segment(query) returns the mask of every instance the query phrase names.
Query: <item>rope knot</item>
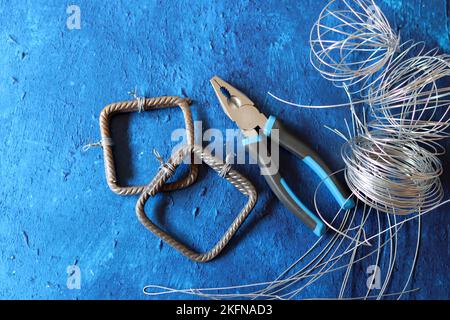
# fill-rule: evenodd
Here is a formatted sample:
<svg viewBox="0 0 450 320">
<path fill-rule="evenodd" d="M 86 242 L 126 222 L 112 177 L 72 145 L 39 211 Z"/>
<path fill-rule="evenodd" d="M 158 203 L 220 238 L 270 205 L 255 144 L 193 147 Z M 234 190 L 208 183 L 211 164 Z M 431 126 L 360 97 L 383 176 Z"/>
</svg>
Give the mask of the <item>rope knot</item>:
<svg viewBox="0 0 450 320">
<path fill-rule="evenodd" d="M 161 169 L 170 174 L 171 175 L 173 175 L 176 169 L 176 168 L 173 164 L 169 162 L 165 162 L 159 152 L 155 149 L 153 149 L 153 153 L 158 161 L 160 162 L 160 168 L 159 166 L 160 171 Z"/>
<path fill-rule="evenodd" d="M 97 148 L 101 147 L 102 148 L 106 146 L 113 146 L 113 140 L 110 138 L 103 138 L 103 139 L 97 142 L 93 143 L 89 143 L 85 145 L 82 147 L 82 151 L 85 152 L 89 151 L 90 149 Z"/>
<path fill-rule="evenodd" d="M 138 102 L 137 108 L 139 113 L 145 111 L 145 97 L 142 97 L 138 95 L 137 85 L 133 90 L 128 93 L 130 95 Z"/>
<path fill-rule="evenodd" d="M 228 153 L 226 157 L 225 162 L 223 166 L 219 172 L 219 176 L 223 178 L 225 178 L 231 169 L 232 167 L 232 163 L 234 159 L 235 154 L 233 153 Z"/>
</svg>

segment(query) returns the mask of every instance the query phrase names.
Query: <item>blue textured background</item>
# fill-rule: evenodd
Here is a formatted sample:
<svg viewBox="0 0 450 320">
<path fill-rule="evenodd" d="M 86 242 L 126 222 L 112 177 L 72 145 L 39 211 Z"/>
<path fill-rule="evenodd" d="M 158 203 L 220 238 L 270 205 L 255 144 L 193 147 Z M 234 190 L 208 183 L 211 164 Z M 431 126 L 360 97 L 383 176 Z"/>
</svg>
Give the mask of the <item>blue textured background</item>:
<svg viewBox="0 0 450 320">
<path fill-rule="evenodd" d="M 203 128 L 235 128 L 221 111 L 207 79 L 218 74 L 249 94 L 266 114 L 273 113 L 318 150 L 334 169 L 342 168 L 339 152 L 341 140 L 323 128 L 324 124 L 342 129 L 347 110 L 302 111 L 280 104 L 267 96 L 267 90 L 297 102 L 318 104 L 344 102 L 346 97 L 318 75 L 309 64 L 309 30 L 326 1 L 123 1 L 75 1 L 81 8 L 82 30 L 66 29 L 66 7 L 70 4 L 63 1 L 0 1 L 0 253 L 0 298 L 145 298 L 141 291 L 145 284 L 158 284 L 176 287 L 220 286 L 270 280 L 297 258 L 313 243 L 314 237 L 301 223 L 275 200 L 255 167 L 240 166 L 239 170 L 254 182 L 260 195 L 256 208 L 245 226 L 220 258 L 209 264 L 192 263 L 144 229 L 135 218 L 134 207 L 136 199 L 119 197 L 110 192 L 105 182 L 101 150 L 82 153 L 80 149 L 86 142 L 99 140 L 98 114 L 107 103 L 129 99 L 127 92 L 136 85 L 148 96 L 187 95 L 196 101 L 192 108 L 195 119 L 204 121 Z M 198 249 L 206 249 L 220 236 L 244 201 L 240 194 L 203 167 L 199 182 L 190 189 L 159 197 L 147 209 L 157 208 L 156 221 Z M 182 126 L 182 115 L 174 109 L 137 115 L 117 117 L 113 123 L 120 178 L 128 183 L 146 183 L 155 174 L 158 164 L 151 152 L 155 147 L 167 158 L 172 147 L 168 140 L 172 130 Z M 450 6 L 446 0 L 379 0 L 379 4 L 404 39 L 425 40 L 429 48 L 437 46 L 449 54 Z M 412 286 L 422 288 L 409 298 L 449 298 L 449 259 L 447 206 L 424 218 L 423 239 L 418 266 Z M 284 162 L 293 169 L 290 177 L 302 199 L 311 199 L 317 180 L 292 157 Z M 322 278 L 302 297 L 332 297 L 338 294 L 340 274 Z M 75 263 L 81 268 L 83 289 L 70 291 L 66 287 L 66 267 Z M 351 276 L 349 295 L 356 295 L 367 280 L 363 269 Z M 413 238 L 405 236 L 397 258 L 410 262 Z M 401 269 L 389 288 L 390 292 L 399 291 L 406 277 Z M 448 191 L 450 156 L 445 156 L 443 181 Z M 197 219 L 191 214 L 194 207 L 200 207 Z M 324 205 L 324 211 L 331 213 L 335 208 Z"/>
</svg>

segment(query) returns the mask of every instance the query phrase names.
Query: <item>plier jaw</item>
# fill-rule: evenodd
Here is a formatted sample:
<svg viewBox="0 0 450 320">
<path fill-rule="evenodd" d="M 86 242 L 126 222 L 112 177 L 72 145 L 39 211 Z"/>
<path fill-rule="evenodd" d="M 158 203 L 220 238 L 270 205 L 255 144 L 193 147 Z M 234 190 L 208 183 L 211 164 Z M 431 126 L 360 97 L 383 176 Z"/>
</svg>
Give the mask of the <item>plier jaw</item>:
<svg viewBox="0 0 450 320">
<path fill-rule="evenodd" d="M 262 127 L 267 123 L 267 118 L 257 109 L 252 100 L 240 91 L 216 75 L 210 81 L 216 94 L 222 108 L 225 113 L 232 121 L 236 123 L 246 137 L 259 135 L 257 129 Z"/>
</svg>

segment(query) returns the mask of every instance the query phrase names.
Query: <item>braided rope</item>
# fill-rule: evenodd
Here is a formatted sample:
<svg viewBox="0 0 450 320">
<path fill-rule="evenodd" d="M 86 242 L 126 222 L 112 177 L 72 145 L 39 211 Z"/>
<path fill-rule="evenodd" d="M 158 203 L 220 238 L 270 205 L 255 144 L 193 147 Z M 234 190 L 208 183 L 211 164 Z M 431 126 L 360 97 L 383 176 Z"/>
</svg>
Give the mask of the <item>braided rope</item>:
<svg viewBox="0 0 450 320">
<path fill-rule="evenodd" d="M 191 112 L 189 106 L 190 100 L 183 98 L 172 96 L 162 96 L 164 97 L 146 98 L 140 101 L 136 100 L 114 103 L 107 106 L 103 109 L 100 115 L 100 121 L 101 141 L 112 141 L 110 129 L 110 121 L 113 116 L 120 113 L 141 112 L 143 107 L 144 112 L 145 111 L 179 106 L 183 112 L 188 144 L 194 145 L 194 129 Z M 117 175 L 113 152 L 113 148 L 112 143 L 103 145 L 103 152 L 105 164 L 105 170 L 106 178 L 109 188 L 116 194 L 125 196 L 141 194 L 147 187 L 146 185 L 136 186 L 120 186 L 117 181 Z M 191 161 L 189 174 L 181 179 L 175 182 L 165 184 L 160 191 L 170 191 L 180 189 L 187 187 L 196 181 L 198 174 L 198 166 Z"/>
<path fill-rule="evenodd" d="M 148 217 L 145 211 L 145 205 L 149 198 L 154 196 L 163 189 L 167 180 L 173 175 L 174 171 L 168 170 L 161 168 L 155 177 L 146 188 L 146 190 L 141 194 L 136 206 L 136 214 L 138 219 L 146 228 L 171 246 L 190 259 L 197 262 L 208 262 L 218 256 L 248 216 L 256 203 L 257 197 L 256 190 L 249 180 L 233 169 L 227 167 L 228 173 L 224 178 L 228 181 L 242 193 L 248 197 L 248 201 L 219 241 L 215 244 L 213 248 L 204 253 L 198 253 L 176 239 L 153 223 Z M 167 162 L 171 167 L 176 168 L 180 165 L 185 157 L 190 154 L 195 154 L 214 170 L 220 174 L 225 166 L 230 166 L 226 163 L 205 152 L 200 146 L 188 145 L 175 152 Z"/>
</svg>

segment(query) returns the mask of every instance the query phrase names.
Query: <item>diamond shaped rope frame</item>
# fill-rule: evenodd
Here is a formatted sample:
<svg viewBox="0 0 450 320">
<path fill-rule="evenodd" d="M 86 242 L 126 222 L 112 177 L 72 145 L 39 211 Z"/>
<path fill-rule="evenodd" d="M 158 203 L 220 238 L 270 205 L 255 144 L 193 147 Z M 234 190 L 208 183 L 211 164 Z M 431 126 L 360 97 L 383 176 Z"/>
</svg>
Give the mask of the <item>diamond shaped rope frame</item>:
<svg viewBox="0 0 450 320">
<path fill-rule="evenodd" d="M 146 185 L 138 186 L 121 186 L 118 184 L 113 152 L 113 145 L 110 130 L 110 121 L 113 116 L 118 114 L 125 113 L 145 111 L 173 107 L 179 107 L 183 113 L 188 144 L 194 145 L 194 130 L 191 112 L 189 106 L 189 99 L 172 96 L 164 96 L 153 98 L 142 98 L 142 100 L 137 100 L 114 103 L 107 106 L 103 109 L 100 115 L 100 127 L 105 166 L 105 172 L 108 185 L 111 190 L 116 194 L 125 196 L 141 194 L 147 187 Z M 191 160 L 190 169 L 188 175 L 175 182 L 164 184 L 159 191 L 171 191 L 187 187 L 196 181 L 198 174 L 198 166 Z"/>
<path fill-rule="evenodd" d="M 248 216 L 256 203 L 257 199 L 257 193 L 252 183 L 238 172 L 228 167 L 224 175 L 223 167 L 228 165 L 206 152 L 199 146 L 188 145 L 181 148 L 173 154 L 166 164 L 168 166 L 163 166 L 141 195 L 136 205 L 136 214 L 140 222 L 150 231 L 184 255 L 190 259 L 197 262 L 207 262 L 217 257 L 240 227 Z M 219 241 L 214 246 L 214 247 L 205 253 L 198 253 L 179 241 L 156 225 L 152 221 L 147 215 L 145 211 L 145 206 L 150 197 L 154 197 L 164 187 L 167 180 L 174 174 L 174 170 L 180 165 L 187 156 L 193 154 L 198 157 L 215 171 L 221 175 L 243 194 L 248 197 L 248 201 Z"/>
</svg>

